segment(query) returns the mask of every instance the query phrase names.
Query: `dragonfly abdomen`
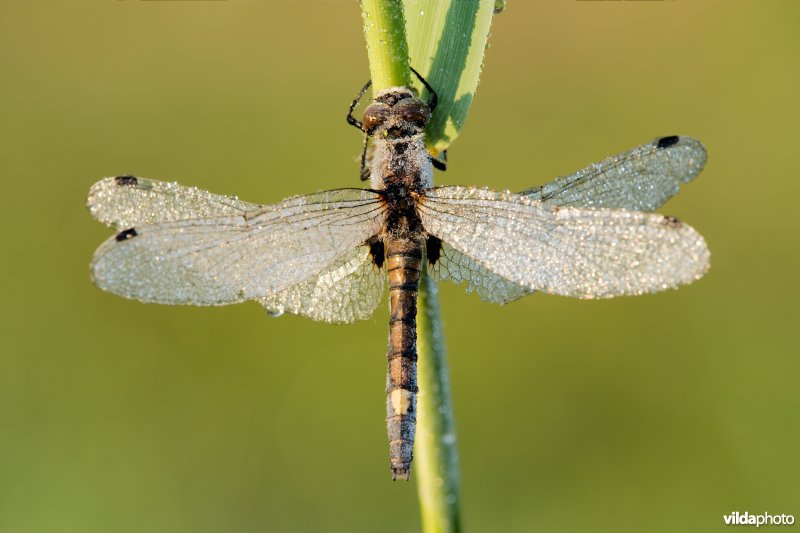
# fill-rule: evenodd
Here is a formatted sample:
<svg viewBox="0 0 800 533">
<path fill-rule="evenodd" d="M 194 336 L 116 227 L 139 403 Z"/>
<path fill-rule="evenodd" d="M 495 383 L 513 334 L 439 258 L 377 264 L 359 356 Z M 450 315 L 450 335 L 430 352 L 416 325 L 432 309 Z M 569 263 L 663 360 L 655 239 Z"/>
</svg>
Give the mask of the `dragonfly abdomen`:
<svg viewBox="0 0 800 533">
<path fill-rule="evenodd" d="M 422 241 L 420 236 L 404 237 L 388 237 L 385 242 L 386 264 L 389 281 L 390 315 L 387 386 L 387 425 L 390 447 L 390 460 L 393 478 L 409 479 L 415 431 L 417 392 L 417 372 L 416 327 L 417 299 L 422 257 Z"/>
</svg>

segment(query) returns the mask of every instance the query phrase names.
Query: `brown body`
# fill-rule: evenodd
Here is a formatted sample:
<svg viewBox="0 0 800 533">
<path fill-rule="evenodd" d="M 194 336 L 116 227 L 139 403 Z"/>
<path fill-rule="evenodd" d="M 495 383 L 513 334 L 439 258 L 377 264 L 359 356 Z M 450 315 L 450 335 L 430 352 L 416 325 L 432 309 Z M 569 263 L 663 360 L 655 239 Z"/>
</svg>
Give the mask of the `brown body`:
<svg viewBox="0 0 800 533">
<path fill-rule="evenodd" d="M 420 276 L 422 256 L 422 246 L 419 238 L 398 238 L 388 237 L 385 242 L 386 260 L 389 282 L 389 299 L 390 305 L 387 389 L 387 426 L 390 449 L 390 460 L 393 478 L 409 478 L 416 422 L 417 384 L 416 317 L 417 309 L 417 294 Z"/>
<path fill-rule="evenodd" d="M 431 115 L 428 105 L 417 98 L 407 88 L 395 88 L 379 93 L 365 112 L 363 130 L 372 137 L 375 147 L 371 171 L 372 188 L 381 192 L 386 202 L 387 213 L 386 228 L 380 238 L 382 245 L 382 257 L 388 273 L 390 309 L 387 390 L 387 426 L 390 448 L 390 461 L 393 478 L 408 479 L 412 460 L 417 408 L 417 371 L 416 328 L 417 298 L 426 236 L 417 213 L 417 200 L 427 187 L 431 186 L 432 164 L 424 142 L 423 129 Z"/>
</svg>

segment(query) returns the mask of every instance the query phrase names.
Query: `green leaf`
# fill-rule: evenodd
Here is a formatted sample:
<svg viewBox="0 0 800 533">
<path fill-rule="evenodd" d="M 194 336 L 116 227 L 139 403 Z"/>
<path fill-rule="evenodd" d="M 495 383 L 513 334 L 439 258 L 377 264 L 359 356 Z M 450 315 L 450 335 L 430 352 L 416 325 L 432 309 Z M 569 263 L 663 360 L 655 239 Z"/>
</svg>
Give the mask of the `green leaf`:
<svg viewBox="0 0 800 533">
<path fill-rule="evenodd" d="M 426 140 L 429 147 L 436 154 L 448 148 L 463 127 L 477 87 L 495 5 L 494 1 L 464 0 L 404 0 L 408 51 L 411 64 L 428 82 L 436 92 L 439 99 L 437 108 L 426 130 Z"/>
</svg>

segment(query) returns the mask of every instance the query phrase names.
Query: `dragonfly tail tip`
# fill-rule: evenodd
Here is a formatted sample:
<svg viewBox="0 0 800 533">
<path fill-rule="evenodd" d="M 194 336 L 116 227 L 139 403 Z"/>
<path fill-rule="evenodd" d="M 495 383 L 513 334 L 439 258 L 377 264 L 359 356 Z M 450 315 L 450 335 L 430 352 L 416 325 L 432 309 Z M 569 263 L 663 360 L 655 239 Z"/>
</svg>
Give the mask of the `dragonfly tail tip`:
<svg viewBox="0 0 800 533">
<path fill-rule="evenodd" d="M 403 480 L 408 481 L 410 476 L 410 467 L 402 466 L 392 466 L 392 480 L 395 481 L 399 479 Z"/>
</svg>

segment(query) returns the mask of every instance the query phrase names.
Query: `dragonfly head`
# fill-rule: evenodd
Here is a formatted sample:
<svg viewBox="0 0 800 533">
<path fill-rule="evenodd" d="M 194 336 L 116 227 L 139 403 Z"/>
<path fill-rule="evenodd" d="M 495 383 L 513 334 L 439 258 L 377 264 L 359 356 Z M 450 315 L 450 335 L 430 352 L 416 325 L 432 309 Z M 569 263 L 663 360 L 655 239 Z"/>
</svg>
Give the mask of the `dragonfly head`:
<svg viewBox="0 0 800 533">
<path fill-rule="evenodd" d="M 421 133 L 430 119 L 431 113 L 428 104 L 415 96 L 411 90 L 405 87 L 397 87 L 383 90 L 377 94 L 373 103 L 367 107 L 362 118 L 365 131 L 370 135 L 376 138 L 383 138 L 396 139 L 415 135 Z"/>
</svg>

